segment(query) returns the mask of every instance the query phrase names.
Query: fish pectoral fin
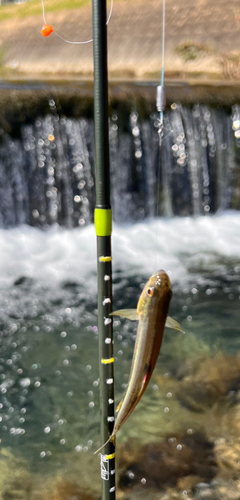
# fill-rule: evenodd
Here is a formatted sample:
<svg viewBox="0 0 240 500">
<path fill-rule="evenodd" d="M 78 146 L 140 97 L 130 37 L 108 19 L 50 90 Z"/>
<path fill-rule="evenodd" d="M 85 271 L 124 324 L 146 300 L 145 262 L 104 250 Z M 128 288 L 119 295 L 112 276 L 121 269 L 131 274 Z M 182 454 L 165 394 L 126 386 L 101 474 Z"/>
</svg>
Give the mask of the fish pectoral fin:
<svg viewBox="0 0 240 500">
<path fill-rule="evenodd" d="M 173 329 L 174 329 L 183 333 L 185 333 L 184 331 L 178 322 L 169 316 L 168 316 L 165 323 L 165 327 L 167 327 Z"/>
<path fill-rule="evenodd" d="M 136 309 L 122 309 L 120 310 L 115 311 L 111 313 L 110 312 L 110 316 L 112 316 L 114 315 L 129 319 L 130 320 L 137 320 L 139 319 L 138 314 Z"/>
</svg>

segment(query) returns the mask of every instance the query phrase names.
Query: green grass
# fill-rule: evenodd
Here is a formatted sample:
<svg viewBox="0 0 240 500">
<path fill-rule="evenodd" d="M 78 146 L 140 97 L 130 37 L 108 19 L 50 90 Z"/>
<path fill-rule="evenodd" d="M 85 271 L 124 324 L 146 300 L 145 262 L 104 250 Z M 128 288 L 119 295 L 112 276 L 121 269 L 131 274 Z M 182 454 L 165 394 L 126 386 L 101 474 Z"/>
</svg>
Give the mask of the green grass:
<svg viewBox="0 0 240 500">
<path fill-rule="evenodd" d="M 37 16 L 42 14 L 42 9 L 41 0 L 32 0 L 25 3 L 17 5 L 13 4 L 4 5 L 0 6 L 0 22 L 8 19 L 25 18 L 31 16 Z M 64 10 L 70 10 L 80 8 L 88 4 L 91 5 L 91 0 L 44 0 L 44 4 L 46 12 L 58 12 Z"/>
<path fill-rule="evenodd" d="M 13 4 L 9 4 L 0 6 L 0 22 L 10 19 L 22 18 L 26 18 L 32 16 L 37 16 L 42 14 L 42 9 L 41 0 L 30 0 L 25 3 L 17 5 Z M 83 6 L 87 5 L 91 8 L 92 3 L 91 0 L 44 0 L 44 4 L 46 12 L 58 12 L 66 10 L 78 9 L 83 7 Z M 110 4 L 110 0 L 108 0 L 108 5 Z M 118 0 L 114 0 L 115 3 Z M 131 0 L 125 0 L 129 2 Z"/>
</svg>

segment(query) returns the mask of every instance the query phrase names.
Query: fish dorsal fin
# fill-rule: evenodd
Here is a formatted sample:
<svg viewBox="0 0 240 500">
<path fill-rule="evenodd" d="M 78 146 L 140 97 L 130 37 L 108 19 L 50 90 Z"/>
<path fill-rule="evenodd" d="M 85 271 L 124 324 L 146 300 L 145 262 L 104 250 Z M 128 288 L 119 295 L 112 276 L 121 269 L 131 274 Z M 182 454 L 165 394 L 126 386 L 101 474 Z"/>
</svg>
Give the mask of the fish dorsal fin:
<svg viewBox="0 0 240 500">
<path fill-rule="evenodd" d="M 130 320 L 139 320 L 139 317 L 136 309 L 120 309 L 122 310 L 118 310 L 111 313 L 110 316 L 113 315 L 114 315 L 129 319 Z"/>
<path fill-rule="evenodd" d="M 169 316 L 168 316 L 166 320 L 165 327 L 166 327 L 177 330 L 183 333 L 185 333 L 184 331 L 178 322 Z"/>
</svg>

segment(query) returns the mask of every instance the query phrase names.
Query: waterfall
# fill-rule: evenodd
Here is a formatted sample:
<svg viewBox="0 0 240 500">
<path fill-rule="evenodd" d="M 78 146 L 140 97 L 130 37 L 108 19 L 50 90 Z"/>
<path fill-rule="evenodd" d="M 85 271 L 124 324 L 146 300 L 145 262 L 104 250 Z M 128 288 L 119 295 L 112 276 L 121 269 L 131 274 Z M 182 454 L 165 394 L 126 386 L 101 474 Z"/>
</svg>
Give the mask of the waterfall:
<svg viewBox="0 0 240 500">
<path fill-rule="evenodd" d="M 111 188 L 113 215 L 115 222 L 134 221 L 157 215 L 196 215 L 213 213 L 219 210 L 240 209 L 240 106 L 236 105 L 229 108 L 199 104 L 188 106 L 174 103 L 166 112 L 164 119 L 164 136 L 161 149 L 159 148 L 158 127 L 158 116 L 154 113 L 148 115 L 135 105 L 129 106 L 129 112 L 122 111 L 120 106 L 112 110 L 109 119 L 111 174 Z M 52 98 L 49 102 L 49 112 L 44 116 L 34 117 L 30 123 L 19 125 L 19 133 L 13 137 L 8 133 L 2 134 L 0 145 L 0 227 L 11 227 L 23 223 L 41 227 L 57 223 L 67 227 L 82 226 L 93 221 L 93 215 L 95 198 L 94 189 L 94 124 L 91 117 L 71 118 L 59 115 L 56 110 L 55 102 Z"/>
</svg>

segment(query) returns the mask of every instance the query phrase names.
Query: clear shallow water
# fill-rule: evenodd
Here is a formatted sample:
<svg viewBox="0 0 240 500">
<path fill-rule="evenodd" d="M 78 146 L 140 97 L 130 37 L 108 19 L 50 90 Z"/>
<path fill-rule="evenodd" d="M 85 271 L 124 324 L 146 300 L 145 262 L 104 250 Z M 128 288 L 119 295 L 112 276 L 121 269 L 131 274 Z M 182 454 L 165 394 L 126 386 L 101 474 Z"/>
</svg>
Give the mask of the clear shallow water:
<svg viewBox="0 0 240 500">
<path fill-rule="evenodd" d="M 81 453 L 92 458 L 92 452 L 99 446 L 98 355 L 95 234 L 93 225 L 82 229 L 68 230 L 56 227 L 46 232 L 24 226 L 9 230 L 0 230 L 1 259 L 0 268 L 0 424 L 1 446 L 10 450 L 15 455 L 26 458 L 33 472 L 53 474 L 60 468 L 66 470 L 69 456 L 71 464 Z M 186 430 L 190 427 L 197 428 L 206 424 L 195 411 L 202 403 L 178 397 L 178 382 L 185 374 L 190 359 L 197 364 L 202 357 L 237 355 L 240 345 L 239 325 L 240 319 L 240 213 L 233 212 L 209 217 L 163 219 L 153 220 L 132 226 L 114 227 L 113 237 L 114 309 L 135 307 L 143 285 L 150 275 L 160 268 L 164 268 L 171 277 L 173 292 L 170 314 L 181 323 L 186 331 L 185 335 L 167 330 L 158 364 L 151 383 L 143 399 L 119 435 L 119 442 L 140 436 L 143 443 L 180 427 Z M 137 323 L 115 319 L 114 323 L 116 400 L 120 400 L 127 384 Z M 211 438 L 221 437 L 223 432 L 217 428 L 211 432 Z"/>
</svg>

